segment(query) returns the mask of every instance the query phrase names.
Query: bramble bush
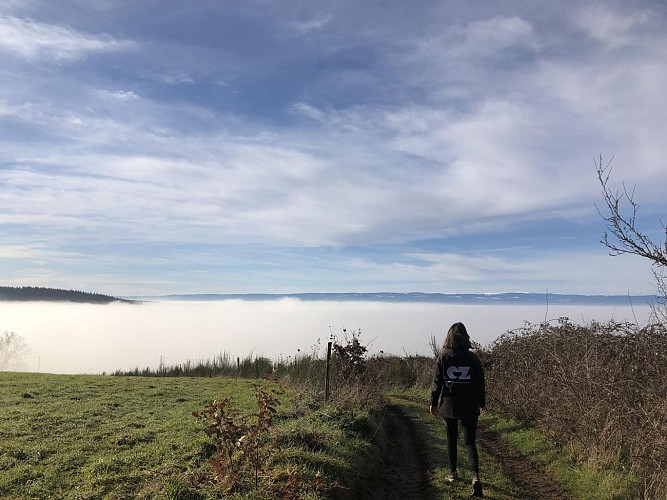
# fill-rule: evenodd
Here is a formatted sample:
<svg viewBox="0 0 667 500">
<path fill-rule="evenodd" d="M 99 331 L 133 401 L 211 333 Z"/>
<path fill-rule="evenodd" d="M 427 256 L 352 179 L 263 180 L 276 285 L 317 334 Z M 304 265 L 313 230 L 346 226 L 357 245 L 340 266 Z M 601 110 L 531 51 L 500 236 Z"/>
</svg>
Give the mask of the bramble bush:
<svg viewBox="0 0 667 500">
<path fill-rule="evenodd" d="M 204 431 L 214 441 L 210 447 L 214 450 L 209 460 L 210 471 L 197 471 L 190 475 L 189 484 L 195 488 L 190 490 L 194 495 L 202 485 L 214 484 L 223 498 L 282 498 L 286 500 L 295 500 L 305 498 L 319 498 L 324 494 L 334 497 L 343 489 L 331 476 L 331 471 L 324 467 L 313 467 L 307 457 L 294 450 L 294 445 L 301 437 L 307 441 L 321 439 L 317 430 L 310 437 L 308 429 L 297 431 L 294 427 L 302 415 L 298 413 L 282 412 L 279 418 L 284 425 L 276 425 L 278 407 L 281 403 L 279 397 L 285 393 L 283 386 L 276 379 L 269 379 L 263 384 L 253 384 L 257 411 L 244 414 L 237 410 L 230 397 L 207 403 L 203 411 L 191 413 L 197 420 L 205 425 Z M 364 420 L 357 416 L 355 422 Z M 292 423 L 285 427 L 286 420 Z M 314 418 L 315 412 L 309 415 Z"/>
<path fill-rule="evenodd" d="M 667 328 L 659 323 L 643 327 L 615 321 L 577 325 L 564 317 L 554 322 L 535 325 L 527 323 L 524 327 L 501 336 L 491 345 L 486 361 L 488 392 L 491 406 L 510 416 L 537 427 L 564 444 L 572 443 L 585 452 L 588 460 L 600 466 L 621 466 L 641 479 L 637 494 L 649 498 L 664 498 L 667 492 Z"/>
<path fill-rule="evenodd" d="M 334 354 L 339 360 L 338 368 L 337 372 L 342 379 L 348 381 L 356 379 L 360 377 L 365 373 L 366 365 L 365 356 L 368 348 L 360 343 L 361 330 L 352 332 L 348 337 L 346 328 L 342 330 L 345 337 L 345 345 L 337 341 L 332 344 Z"/>
<path fill-rule="evenodd" d="M 280 402 L 277 396 L 284 391 L 279 387 L 271 387 L 268 383 L 263 385 L 254 385 L 257 409 L 253 414 L 241 415 L 230 403 L 232 398 L 226 397 L 219 401 L 214 401 L 206 404 L 202 412 L 192 412 L 195 418 L 206 425 L 205 432 L 213 441 L 216 451 L 210 462 L 214 479 L 226 493 L 242 491 L 251 484 L 256 491 L 259 485 L 260 476 L 264 471 L 271 455 L 277 448 L 271 438 L 273 417 Z"/>
</svg>

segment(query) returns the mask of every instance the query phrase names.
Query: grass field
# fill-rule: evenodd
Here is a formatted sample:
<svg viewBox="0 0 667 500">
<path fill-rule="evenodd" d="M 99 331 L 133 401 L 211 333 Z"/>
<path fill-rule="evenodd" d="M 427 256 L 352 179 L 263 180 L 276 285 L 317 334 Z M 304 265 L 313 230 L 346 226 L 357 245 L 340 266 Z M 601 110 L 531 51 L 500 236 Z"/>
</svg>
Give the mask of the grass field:
<svg viewBox="0 0 667 500">
<path fill-rule="evenodd" d="M 161 378 L 49 375 L 0 372 L 0 498 L 215 498 L 220 496 L 220 489 L 210 478 L 211 441 L 191 413 L 201 411 L 207 402 L 231 396 L 236 407 L 243 412 L 251 412 L 255 403 L 252 380 L 212 378 Z M 305 408 L 302 401 L 290 401 L 290 394 L 285 394 L 277 417 L 274 433 L 281 445 L 273 460 L 272 474 L 299 478 L 304 496 L 316 497 L 318 488 L 331 496 L 343 496 L 347 488 L 355 488 L 379 455 L 378 447 L 363 437 L 371 434 L 365 426 L 374 425 L 370 416 L 341 412 L 329 407 Z M 307 486 L 316 475 L 321 484 L 308 491 Z M 249 499 L 261 496 L 258 492 L 248 492 Z M 340 484 L 340 488 L 329 488 L 336 481 Z"/>
<path fill-rule="evenodd" d="M 229 396 L 240 411 L 249 412 L 254 408 L 253 380 L 224 378 L 186 378 L 81 376 L 11 373 L 0 373 L 0 430 L 2 451 L 0 461 L 0 498 L 218 498 L 222 492 L 213 482 L 196 479 L 209 476 L 208 459 L 211 453 L 211 441 L 191 413 L 202 410 L 207 402 Z M 292 475 L 307 483 L 319 473 L 328 484 L 339 484 L 341 488 L 302 488 L 305 497 L 349 497 L 356 491 L 365 491 L 364 483 L 379 461 L 384 437 L 380 421 L 367 416 L 342 411 L 332 406 L 313 405 L 285 394 L 274 432 L 281 445 L 272 474 Z M 430 416 L 422 404 L 396 400 L 415 422 L 431 466 L 429 476 L 434 489 L 444 497 L 468 493 L 469 483 L 448 484 L 445 480 L 447 469 L 443 421 Z M 482 455 L 485 481 L 493 498 L 511 499 L 517 492 L 490 458 Z M 271 496 L 268 491 L 248 492 L 246 497 Z M 461 469 L 465 470 L 465 453 L 461 450 Z"/>
<path fill-rule="evenodd" d="M 180 473 L 198 465 L 207 438 L 190 413 L 199 409 L 209 400 L 228 394 L 236 394 L 239 405 L 249 407 L 251 393 L 248 381 L 215 379 L 165 379 L 119 378 L 96 376 L 63 376 L 8 373 L 0 373 L 0 427 L 2 434 L 2 452 L 0 466 L 0 494 L 41 497 L 57 493 L 83 498 L 100 497 L 111 493 L 115 496 L 150 496 L 165 489 L 166 482 Z"/>
<path fill-rule="evenodd" d="M 280 396 L 282 401 L 271 430 L 274 444 L 258 488 L 247 477 L 233 496 L 215 481 L 210 462 L 215 450 L 211 439 L 204 431 L 204 424 L 193 417 L 192 412 L 201 412 L 208 402 L 229 397 L 240 413 L 256 412 L 255 380 L 226 378 L 75 376 L 0 372 L 0 498 L 67 498 L 88 499 L 155 498 L 159 499 L 260 498 L 364 498 L 373 492 L 373 481 L 381 470 L 383 452 L 389 439 L 381 412 L 365 411 L 317 402 L 313 396 L 290 391 Z M 541 463 L 579 498 L 624 498 L 624 487 L 631 478 L 610 471 L 586 470 L 550 445 L 539 435 L 488 412 L 481 420 L 534 461 Z M 461 482 L 447 483 L 446 436 L 442 420 L 429 415 L 424 401 L 428 392 L 420 388 L 393 392 L 387 397 L 410 421 L 416 436 L 415 444 L 425 458 L 430 491 L 438 498 L 458 498 L 470 495 L 469 474 L 462 446 L 459 452 Z M 500 462 L 480 449 L 480 460 L 486 498 L 507 500 L 525 497 L 525 493 L 507 478 Z"/>
</svg>

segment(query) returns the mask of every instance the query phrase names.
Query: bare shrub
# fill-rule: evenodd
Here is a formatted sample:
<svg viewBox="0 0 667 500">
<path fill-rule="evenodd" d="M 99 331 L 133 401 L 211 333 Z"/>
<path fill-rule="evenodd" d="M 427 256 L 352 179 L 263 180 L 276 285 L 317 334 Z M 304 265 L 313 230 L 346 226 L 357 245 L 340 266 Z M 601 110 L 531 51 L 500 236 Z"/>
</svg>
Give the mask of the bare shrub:
<svg viewBox="0 0 667 500">
<path fill-rule="evenodd" d="M 574 443 L 587 452 L 587 459 L 601 466 L 621 464 L 644 478 L 648 487 L 667 493 L 664 477 L 667 458 L 665 411 L 667 407 L 667 328 L 658 324 L 640 328 L 629 323 L 609 322 L 581 326 L 562 318 L 554 323 L 530 324 L 501 336 L 492 344 L 487 363 L 487 383 L 492 405 L 521 420 L 535 425 L 564 444 Z"/>
<path fill-rule="evenodd" d="M 0 337 L 0 370 L 14 370 L 19 369 L 22 365 L 24 356 L 28 353 L 28 348 L 23 338 L 14 332 L 4 331 Z"/>
<path fill-rule="evenodd" d="M 210 463 L 213 473 L 213 479 L 226 492 L 242 491 L 249 483 L 257 490 L 261 474 L 265 471 L 265 465 L 276 448 L 271 436 L 273 417 L 280 402 L 277 396 L 283 392 L 281 388 L 267 384 L 254 386 L 257 405 L 257 412 L 242 416 L 230 403 L 232 398 L 226 398 L 206 404 L 202 412 L 191 414 L 198 420 L 206 425 L 205 430 L 206 434 L 213 439 L 216 452 Z"/>
</svg>

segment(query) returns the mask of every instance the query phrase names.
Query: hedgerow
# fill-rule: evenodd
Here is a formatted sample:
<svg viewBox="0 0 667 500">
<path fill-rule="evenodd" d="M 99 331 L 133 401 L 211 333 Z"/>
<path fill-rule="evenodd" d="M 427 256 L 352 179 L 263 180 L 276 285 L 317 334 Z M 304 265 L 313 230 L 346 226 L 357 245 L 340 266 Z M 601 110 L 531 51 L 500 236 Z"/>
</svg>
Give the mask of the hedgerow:
<svg viewBox="0 0 667 500">
<path fill-rule="evenodd" d="M 490 405 L 508 415 L 535 426 L 564 446 L 571 444 L 582 450 L 587 460 L 601 467 L 620 467 L 630 471 L 640 478 L 636 494 L 649 498 L 664 498 L 667 493 L 667 376 L 667 328 L 659 323 L 644 327 L 615 321 L 578 325 L 563 317 L 556 321 L 526 326 L 502 335 L 490 347 L 487 357 L 487 382 Z"/>
</svg>

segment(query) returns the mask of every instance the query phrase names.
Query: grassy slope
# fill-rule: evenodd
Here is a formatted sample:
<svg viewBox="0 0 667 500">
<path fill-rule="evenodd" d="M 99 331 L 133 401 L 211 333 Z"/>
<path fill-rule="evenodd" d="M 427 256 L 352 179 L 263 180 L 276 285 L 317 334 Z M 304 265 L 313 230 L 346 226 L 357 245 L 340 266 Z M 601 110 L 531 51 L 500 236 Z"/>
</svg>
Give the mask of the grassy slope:
<svg viewBox="0 0 667 500">
<path fill-rule="evenodd" d="M 190 413 L 202 410 L 206 402 L 228 396 L 233 396 L 234 406 L 246 413 L 254 410 L 253 381 L 240 379 L 73 376 L 0 372 L 0 498 L 44 498 L 50 495 L 72 498 L 216 498 L 221 493 L 211 484 L 198 484 L 194 489 L 192 478 L 201 473 L 210 478 L 205 450 L 211 446 L 202 426 Z M 284 402 L 276 419 L 275 433 L 282 446 L 275 456 L 272 474 L 301 478 L 299 484 L 309 481 L 319 472 L 327 485 L 338 481 L 341 487 L 329 490 L 329 495 L 346 497 L 346 492 L 357 488 L 379 458 L 379 447 L 368 438 L 381 430 L 378 421 L 367 415 L 345 412 L 326 406 L 307 407 L 303 401 Z M 302 495 L 314 497 L 315 493 L 301 490 Z M 251 491 L 249 499 L 259 496 Z"/>
<path fill-rule="evenodd" d="M 245 412 L 254 408 L 252 381 L 243 379 L 110 377 L 6 373 L 0 372 L 0 498 L 44 498 L 48 496 L 86 498 L 215 498 L 219 493 L 211 483 L 191 488 L 193 474 L 207 472 L 206 449 L 210 447 L 208 439 L 190 413 L 202 410 L 206 402 L 232 395 L 235 406 Z M 298 398 L 290 402 L 287 395 L 277 418 L 275 433 L 282 446 L 275 458 L 278 474 L 310 478 L 319 472 L 328 483 L 339 481 L 343 488 L 329 491 L 329 496 L 349 497 L 350 491 L 363 491 L 364 478 L 370 476 L 380 454 L 379 445 L 386 437 L 377 417 L 342 411 L 330 406 L 319 406 Z M 584 498 L 620 498 L 623 478 L 578 469 L 566 456 L 558 456 L 536 436 L 515 433 L 499 419 L 489 416 L 487 423 L 538 462 L 551 463 L 550 471 Z M 431 482 L 443 498 L 458 498 L 469 494 L 469 478 L 463 448 L 459 452 L 462 481 L 452 484 L 447 482 L 446 438 L 442 420 L 429 415 L 424 405 L 403 399 L 394 399 L 414 420 L 429 462 Z M 501 499 L 521 498 L 521 492 L 508 481 L 497 464 L 481 451 L 481 469 L 487 497 Z M 408 391 L 408 397 L 423 397 L 422 391 Z M 560 461 L 564 461 L 564 468 L 553 468 Z"/>
<path fill-rule="evenodd" d="M 252 403 L 248 381 L 212 379 L 168 379 L 118 378 L 95 376 L 64 376 L 6 373 L 0 373 L 0 427 L 2 435 L 2 454 L 0 460 L 0 495 L 28 495 L 40 497 L 55 492 L 75 492 L 82 497 L 99 497 L 113 492 L 119 497 L 151 492 L 169 475 L 192 466 L 199 460 L 206 437 L 190 413 L 202 408 L 207 401 L 229 393 L 236 394 L 239 404 L 249 408 Z"/>
</svg>

